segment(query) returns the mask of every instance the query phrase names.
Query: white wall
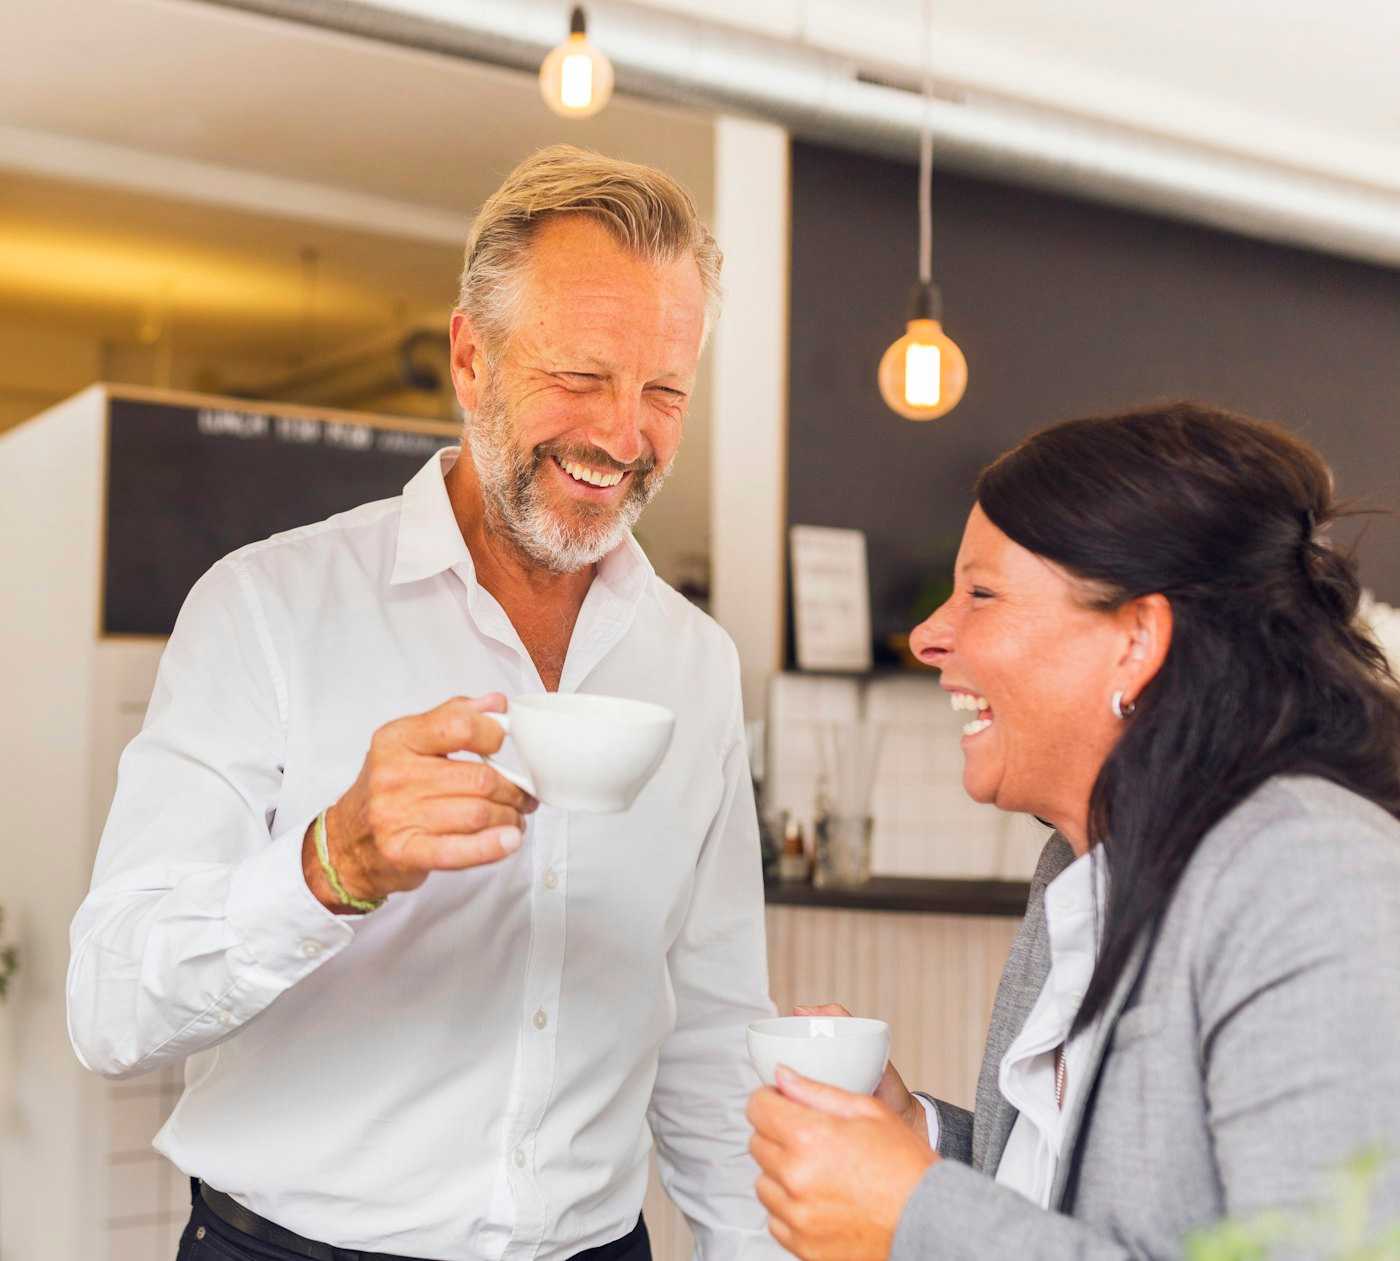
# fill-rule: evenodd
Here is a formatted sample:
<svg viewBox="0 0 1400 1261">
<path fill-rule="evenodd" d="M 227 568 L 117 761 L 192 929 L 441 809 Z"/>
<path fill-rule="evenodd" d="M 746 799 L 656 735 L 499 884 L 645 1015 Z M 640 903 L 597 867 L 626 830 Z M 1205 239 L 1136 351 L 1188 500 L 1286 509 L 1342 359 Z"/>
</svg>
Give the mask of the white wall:
<svg viewBox="0 0 1400 1261">
<path fill-rule="evenodd" d="M 789 257 L 789 152 L 786 132 L 770 124 L 725 117 L 718 120 L 715 132 L 715 233 L 725 253 L 725 308 L 714 335 L 712 382 L 711 552 L 713 571 L 712 613 L 734 638 L 742 661 L 745 714 L 752 719 L 763 716 L 767 681 L 781 664 L 784 587 L 787 396 L 787 305 Z"/>
<path fill-rule="evenodd" d="M 0 487 L 5 524 L 0 533 L 0 571 L 5 575 L 6 609 L 0 620 L 0 695 L 4 696 L 7 720 L 0 724 L 0 794 L 6 810 L 0 842 L 0 892 L 22 951 L 20 972 L 4 1011 L 15 1054 L 15 1080 L 0 1085 L 0 1255 L 20 1261 L 94 1256 L 91 1213 L 96 1190 L 84 1177 L 100 1082 L 81 1068 L 67 1040 L 65 1005 L 67 927 L 91 877 L 93 805 L 90 794 L 92 677 L 98 613 L 99 518 L 102 504 L 104 401 L 99 391 L 87 391 L 32 423 L 0 435 Z"/>
</svg>

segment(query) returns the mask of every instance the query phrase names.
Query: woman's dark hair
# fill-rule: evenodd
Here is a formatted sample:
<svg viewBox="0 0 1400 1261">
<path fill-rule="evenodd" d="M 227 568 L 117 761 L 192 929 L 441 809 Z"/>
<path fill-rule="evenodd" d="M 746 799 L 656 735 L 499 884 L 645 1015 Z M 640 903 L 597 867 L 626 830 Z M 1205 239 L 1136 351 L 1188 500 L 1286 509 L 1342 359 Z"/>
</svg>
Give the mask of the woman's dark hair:
<svg viewBox="0 0 1400 1261">
<path fill-rule="evenodd" d="M 1319 539 L 1318 530 L 1338 515 L 1329 468 L 1310 446 L 1274 426 L 1194 403 L 1178 402 L 1119 415 L 1067 421 L 1038 432 L 991 464 L 978 480 L 977 501 L 991 522 L 1018 544 L 1082 580 L 1087 603 L 1107 611 L 1146 594 L 1162 593 L 1174 616 L 1170 648 L 1162 667 L 1140 696 L 1091 792 L 1089 842 L 1105 846 L 1111 877 L 1102 951 L 1075 1024 L 1082 1028 L 1103 1007 L 1124 969 L 1139 933 L 1154 930 L 1203 834 L 1264 781 L 1278 774 L 1311 774 L 1339 783 L 1400 817 L 1400 689 L 1378 645 L 1357 617 L 1361 588 L 1353 561 Z"/>
</svg>

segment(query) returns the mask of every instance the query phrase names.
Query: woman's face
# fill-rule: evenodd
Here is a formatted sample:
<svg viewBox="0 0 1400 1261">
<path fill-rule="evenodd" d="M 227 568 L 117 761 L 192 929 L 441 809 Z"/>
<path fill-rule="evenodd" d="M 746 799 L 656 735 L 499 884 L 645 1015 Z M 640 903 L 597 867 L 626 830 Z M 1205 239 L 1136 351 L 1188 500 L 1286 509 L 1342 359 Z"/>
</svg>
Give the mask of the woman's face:
<svg viewBox="0 0 1400 1261">
<path fill-rule="evenodd" d="M 911 634 L 911 648 L 922 661 L 942 670 L 941 685 L 969 721 L 963 737 L 965 790 L 977 801 L 993 803 L 1003 810 L 1036 814 L 1060 827 L 1074 842 L 1084 839 L 1090 790 L 1122 726 L 1111 711 L 1111 698 L 1132 643 L 1121 616 L 1084 607 L 1070 578 L 1052 564 L 1011 541 L 975 505 L 967 524 L 957 560 L 954 594 Z"/>
</svg>

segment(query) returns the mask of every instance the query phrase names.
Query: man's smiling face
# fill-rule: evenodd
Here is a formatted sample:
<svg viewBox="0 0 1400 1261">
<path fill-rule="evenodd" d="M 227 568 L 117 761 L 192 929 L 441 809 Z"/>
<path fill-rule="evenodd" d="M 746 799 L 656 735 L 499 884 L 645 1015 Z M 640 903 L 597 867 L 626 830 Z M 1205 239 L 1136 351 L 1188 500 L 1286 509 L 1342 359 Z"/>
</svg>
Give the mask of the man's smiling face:
<svg viewBox="0 0 1400 1261">
<path fill-rule="evenodd" d="M 704 329 L 705 297 L 697 265 L 689 255 L 656 265 L 629 252 L 591 218 L 573 214 L 546 220 L 533 236 L 512 330 L 488 356 L 478 348 L 474 373 L 458 382 L 459 398 L 471 413 L 468 439 L 491 528 L 506 535 L 531 563 L 564 574 L 596 562 L 616 545 L 660 487 L 676 455 L 695 378 Z"/>
</svg>

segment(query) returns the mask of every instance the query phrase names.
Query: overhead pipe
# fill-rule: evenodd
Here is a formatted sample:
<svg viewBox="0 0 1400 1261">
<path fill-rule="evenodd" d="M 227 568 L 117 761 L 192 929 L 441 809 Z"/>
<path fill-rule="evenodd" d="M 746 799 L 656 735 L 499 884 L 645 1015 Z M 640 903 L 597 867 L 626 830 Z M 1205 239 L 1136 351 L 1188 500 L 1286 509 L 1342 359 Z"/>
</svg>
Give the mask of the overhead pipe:
<svg viewBox="0 0 1400 1261">
<path fill-rule="evenodd" d="M 930 121 L 941 165 L 1386 265 L 1400 266 L 1400 191 L 1314 173 L 1252 157 L 994 100 L 934 100 L 926 106 L 922 94 L 863 77 L 858 63 L 825 51 L 618 0 L 589 6 L 590 33 L 614 64 L 618 90 L 713 110 L 759 115 L 781 123 L 796 137 L 913 160 L 925 117 Z M 200 0 L 436 52 L 532 71 L 561 35 L 567 7 L 554 0 L 272 0 Z"/>
</svg>

